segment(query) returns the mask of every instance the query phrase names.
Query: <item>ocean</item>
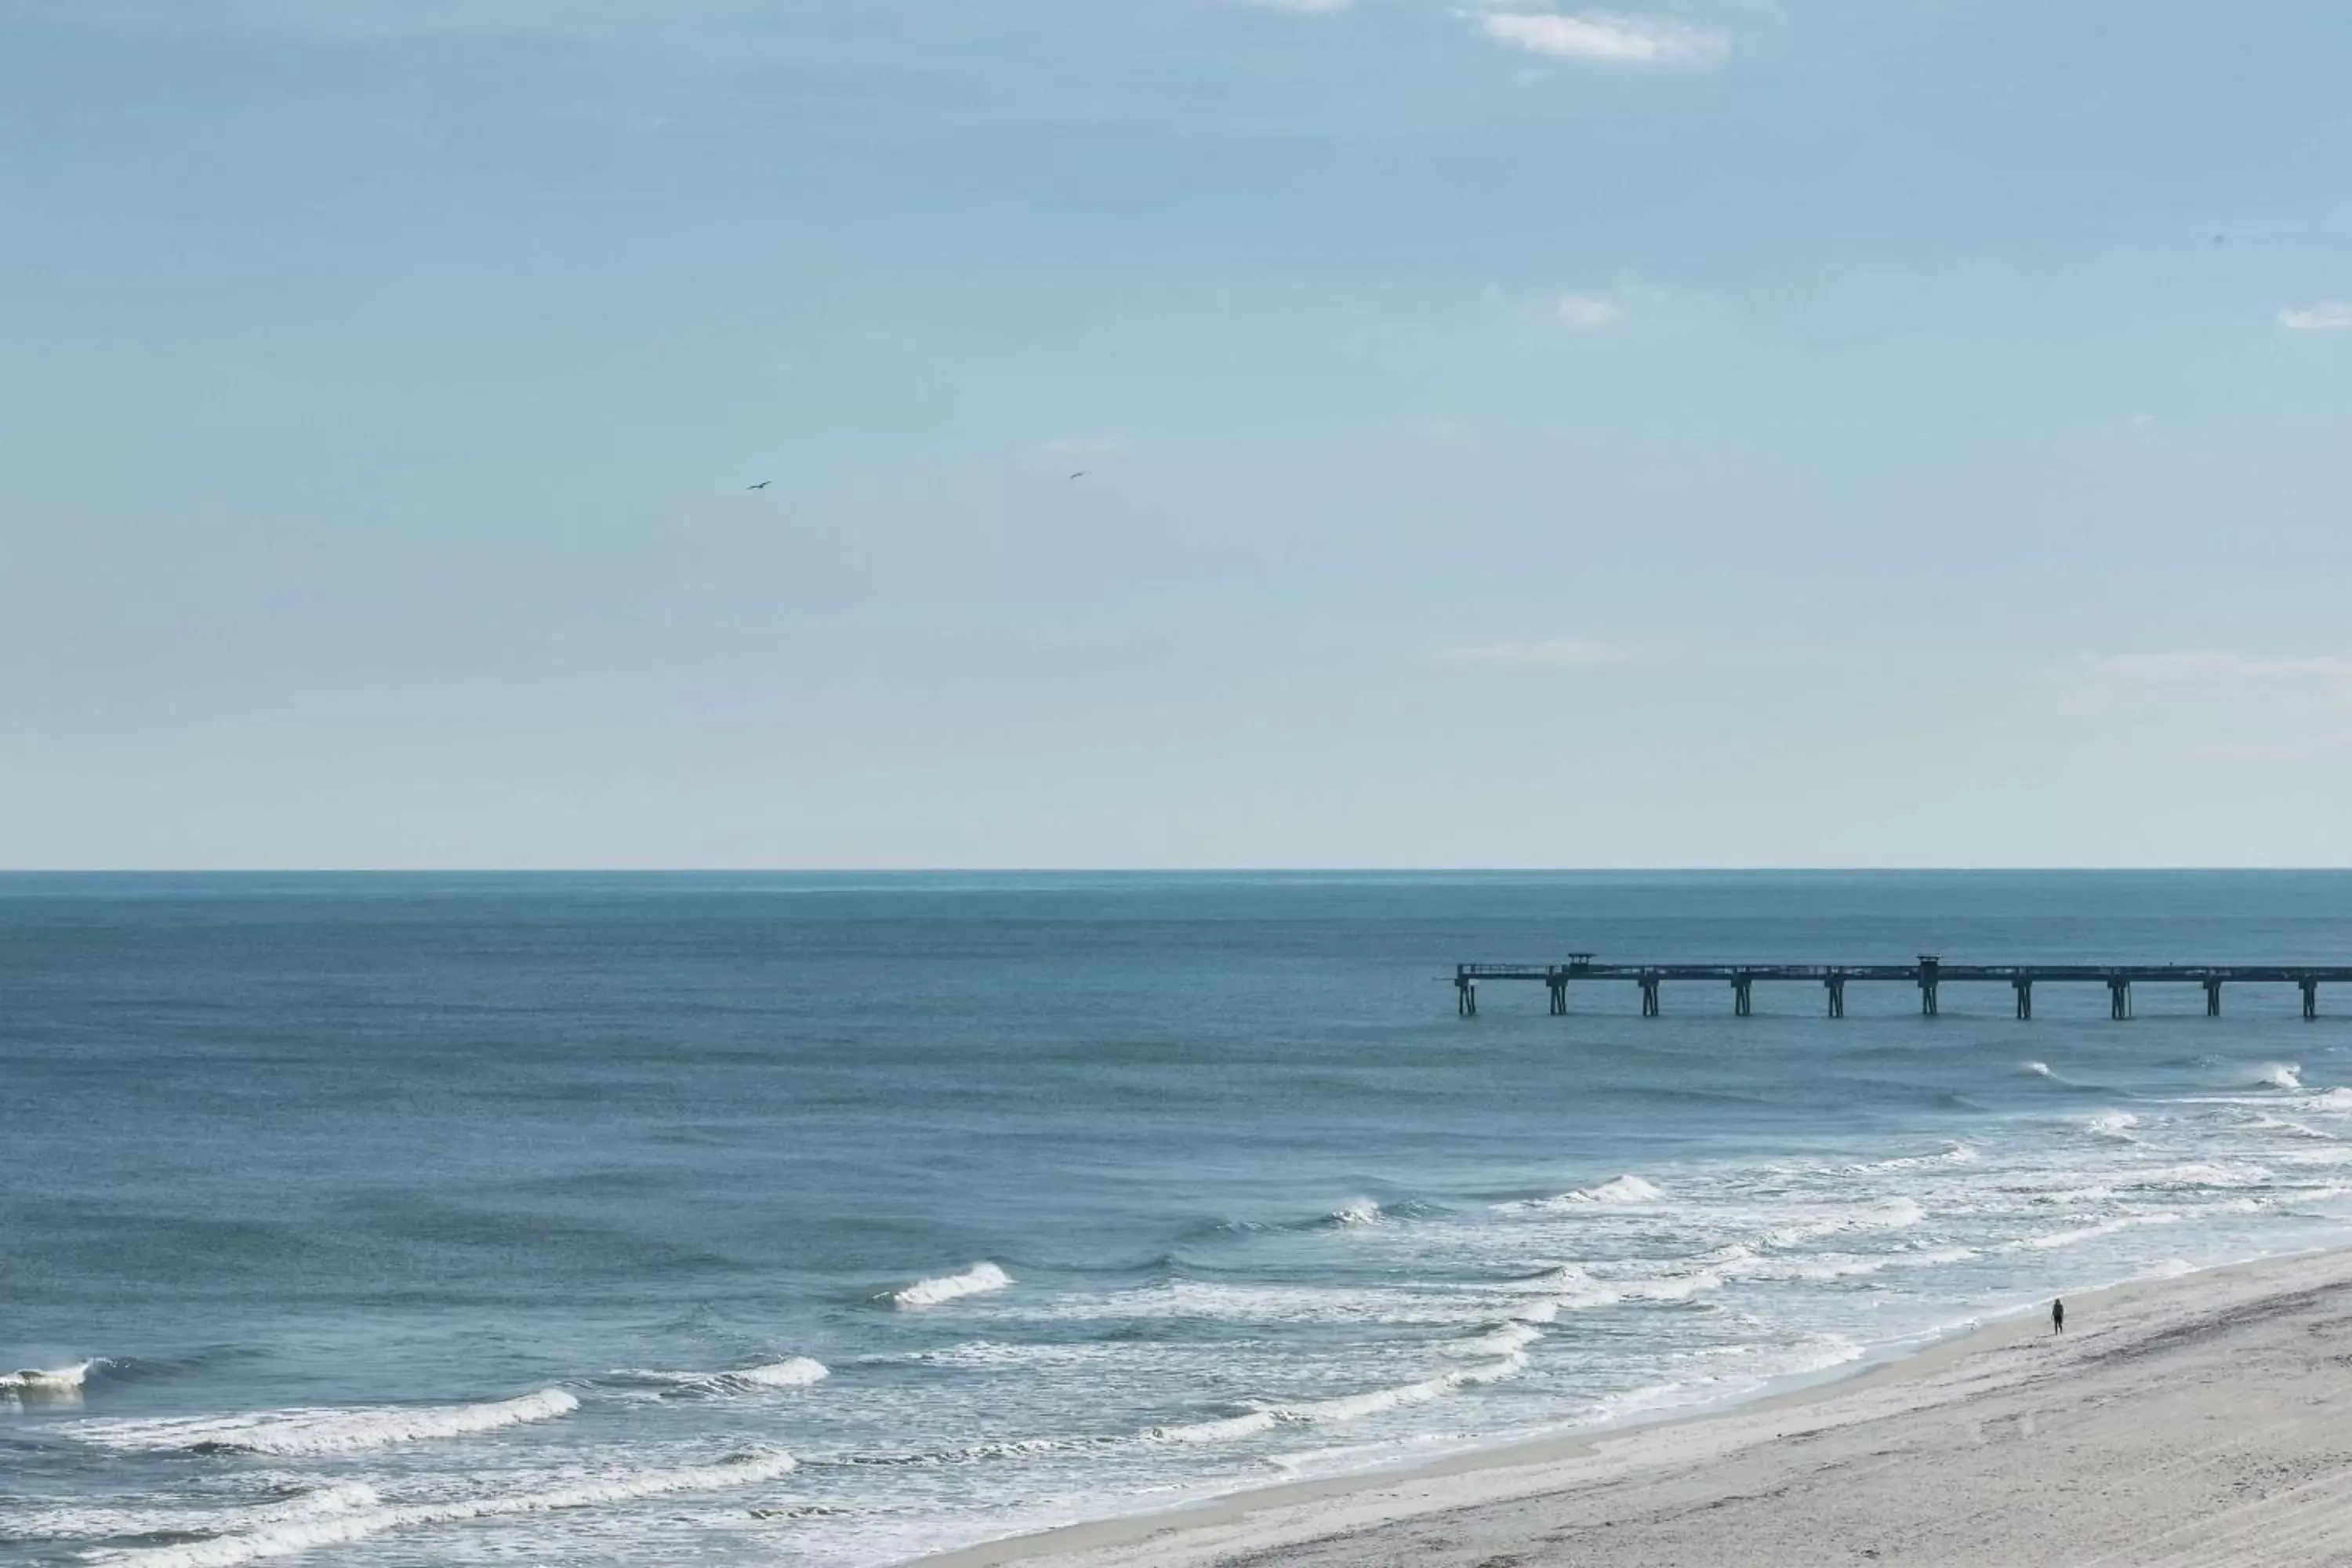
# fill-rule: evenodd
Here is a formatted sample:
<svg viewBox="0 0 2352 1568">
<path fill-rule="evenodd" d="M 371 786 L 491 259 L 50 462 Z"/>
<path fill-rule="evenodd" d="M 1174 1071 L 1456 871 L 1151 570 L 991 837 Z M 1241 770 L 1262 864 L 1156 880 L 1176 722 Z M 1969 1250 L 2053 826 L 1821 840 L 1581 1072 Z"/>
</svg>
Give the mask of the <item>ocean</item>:
<svg viewBox="0 0 2352 1568">
<path fill-rule="evenodd" d="M 2042 986 L 2022 1023 L 2005 987 L 1949 985 L 1933 1019 L 1902 986 L 1856 986 L 1834 1022 L 1817 986 L 1759 986 L 1747 1019 L 1720 985 L 1668 986 L 1663 1018 L 1641 1019 L 1631 984 L 1578 985 L 1567 1018 L 1547 1016 L 1542 987 L 1488 987 L 1476 1019 L 1454 1016 L 1457 960 L 1830 962 L 2352 962 L 2352 874 L 1736 874 L 1732 875 L 6 876 L 0 899 L 0 1562 L 189 1568 L 275 1559 L 371 1565 L 510 1563 L 880 1564 L 1000 1535 L 1714 1406 L 1882 1357 L 2069 1290 L 2342 1242 L 2352 1223 L 2352 994 L 2305 1022 L 2291 985 L 2234 988 L 2213 1020 L 2196 988 L 2139 988 L 2135 1020 L 2111 1022 L 2103 988 Z"/>
</svg>

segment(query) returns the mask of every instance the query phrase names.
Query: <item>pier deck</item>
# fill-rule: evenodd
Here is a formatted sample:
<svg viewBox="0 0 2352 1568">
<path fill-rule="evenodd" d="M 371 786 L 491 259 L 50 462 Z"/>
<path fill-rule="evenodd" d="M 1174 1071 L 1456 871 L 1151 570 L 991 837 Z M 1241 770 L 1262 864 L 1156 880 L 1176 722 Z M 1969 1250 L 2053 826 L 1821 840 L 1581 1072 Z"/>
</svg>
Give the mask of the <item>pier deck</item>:
<svg viewBox="0 0 2352 1568">
<path fill-rule="evenodd" d="M 1631 981 L 1639 986 L 1643 1016 L 1660 1016 L 1662 987 L 1667 982 L 1709 981 L 1729 986 L 1737 1016 L 1751 1016 L 1753 986 L 1760 983 L 1812 983 L 1823 986 L 1829 1017 L 1844 1017 L 1847 984 L 1895 983 L 1917 987 L 1923 1016 L 1938 1014 L 1940 988 L 1947 984 L 2006 984 L 2013 990 L 2017 1018 L 2032 1017 L 2032 989 L 2038 984 L 2096 984 L 2107 986 L 2113 1019 L 2131 1017 L 2131 987 L 2146 984 L 2197 984 L 2204 989 L 2208 1016 L 2221 1016 L 2223 986 L 2242 984 L 2292 984 L 2299 988 L 2305 1019 L 2317 1017 L 2317 990 L 2322 984 L 2352 983 L 2352 965 L 2275 964 L 1955 964 L 1927 953 L 1906 964 L 1605 964 L 1580 952 L 1564 963 L 1545 964 L 1461 963 L 1454 977 L 1460 1016 L 1476 1016 L 1478 986 L 1488 982 L 1544 984 L 1555 1016 L 1566 1015 L 1570 983 L 1589 980 Z"/>
</svg>

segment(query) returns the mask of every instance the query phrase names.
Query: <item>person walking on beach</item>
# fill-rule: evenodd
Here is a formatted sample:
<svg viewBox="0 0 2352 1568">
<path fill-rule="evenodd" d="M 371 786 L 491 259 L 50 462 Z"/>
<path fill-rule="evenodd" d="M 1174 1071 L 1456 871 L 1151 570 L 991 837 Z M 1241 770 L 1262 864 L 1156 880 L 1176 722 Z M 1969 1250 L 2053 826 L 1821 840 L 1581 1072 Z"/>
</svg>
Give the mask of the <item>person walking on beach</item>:
<svg viewBox="0 0 2352 1568">
<path fill-rule="evenodd" d="M 2053 1299 L 2052 1310 L 2053 1334 L 2063 1334 L 2064 1327 L 2064 1309 L 2063 1299 Z"/>
</svg>

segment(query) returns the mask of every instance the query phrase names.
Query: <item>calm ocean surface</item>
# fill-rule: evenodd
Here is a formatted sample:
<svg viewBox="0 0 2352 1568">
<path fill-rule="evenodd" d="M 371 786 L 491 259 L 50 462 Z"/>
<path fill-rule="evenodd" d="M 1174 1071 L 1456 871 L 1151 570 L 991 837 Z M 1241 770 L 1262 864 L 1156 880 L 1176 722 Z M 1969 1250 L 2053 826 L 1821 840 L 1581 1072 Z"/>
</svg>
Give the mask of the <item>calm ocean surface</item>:
<svg viewBox="0 0 2352 1568">
<path fill-rule="evenodd" d="M 1460 958 L 1759 961 L 2352 961 L 2352 875 L 1808 875 L 1804 876 L 0 878 L 0 1562 L 878 1564 L 984 1537 L 1735 1399 L 2085 1286 L 2341 1241 L 2352 1226 L 2352 990 L 2304 1023 L 2292 987 L 2242 987 L 2213 1021 L 2196 989 L 2140 988 L 2134 1022 L 2110 1023 L 2102 988 L 2042 986 L 2022 1024 L 2005 988 L 1949 986 L 1936 1020 L 1897 986 L 1857 986 L 1839 1024 L 1815 987 L 1762 987 L 1744 1021 L 1721 986 L 1668 988 L 1664 1019 L 1640 1020 L 1632 985 L 1580 987 L 1569 1019 L 1547 1017 L 1541 987 L 1491 987 L 1470 1022 L 1438 979 Z"/>
</svg>

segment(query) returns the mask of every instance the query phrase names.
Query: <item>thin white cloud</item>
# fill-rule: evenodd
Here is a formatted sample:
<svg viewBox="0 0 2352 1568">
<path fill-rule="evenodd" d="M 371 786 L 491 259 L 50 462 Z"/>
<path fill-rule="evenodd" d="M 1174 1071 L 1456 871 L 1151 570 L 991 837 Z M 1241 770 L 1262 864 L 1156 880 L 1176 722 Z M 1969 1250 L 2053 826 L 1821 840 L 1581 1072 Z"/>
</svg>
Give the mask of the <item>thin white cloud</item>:
<svg viewBox="0 0 2352 1568">
<path fill-rule="evenodd" d="M 1545 639 L 1472 645 L 1445 649 L 1437 655 L 1440 662 L 1513 665 L 1565 668 L 1598 668 L 1629 663 L 1638 656 L 1637 650 L 1625 646 L 1586 637 L 1559 637 Z"/>
<path fill-rule="evenodd" d="M 2168 728 L 2176 723 L 2200 733 L 2206 752 L 2217 746 L 2276 744 L 2280 737 L 2264 731 L 2283 726 L 2320 725 L 2328 732 L 2340 731 L 2352 713 L 2352 656 L 2273 656 L 2222 649 L 2190 649 L 2107 656 L 2086 660 L 2061 698 L 2064 710 L 2092 715 L 2158 717 Z M 2299 745 L 2311 737 L 2306 731 L 2294 737 Z"/>
<path fill-rule="evenodd" d="M 2277 320 L 2282 326 L 2294 331 L 2336 331 L 2352 330 L 2352 303 L 2328 300 L 2305 308 L 2286 308 L 2279 310 Z"/>
<path fill-rule="evenodd" d="M 1491 38 L 1552 58 L 1625 64 L 1704 63 L 1721 58 L 1729 49 L 1726 35 L 1677 23 L 1605 14 L 1565 15 L 1499 12 L 1484 16 L 1481 26 Z"/>
<path fill-rule="evenodd" d="M 1556 303 L 1555 313 L 1560 323 L 1570 331 L 1582 332 L 1601 331 L 1623 321 L 1626 315 L 1625 308 L 1614 300 L 1601 296 L 1571 293 L 1562 295 Z"/>
<path fill-rule="evenodd" d="M 1117 433 L 1055 437 L 1041 442 L 1038 449 L 1046 455 L 1056 458 L 1087 458 L 1122 455 L 1132 450 L 1136 443 L 1129 437 Z"/>
<path fill-rule="evenodd" d="M 2341 686 L 2352 691 L 2352 656 L 2277 657 L 2210 649 L 2107 656 L 2096 661 L 2095 668 L 2103 676 L 2136 686 L 2168 688 L 2227 686 L 2243 689 L 2284 689 L 2318 686 Z"/>
</svg>

